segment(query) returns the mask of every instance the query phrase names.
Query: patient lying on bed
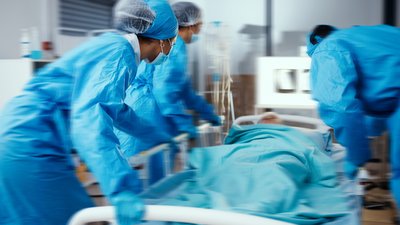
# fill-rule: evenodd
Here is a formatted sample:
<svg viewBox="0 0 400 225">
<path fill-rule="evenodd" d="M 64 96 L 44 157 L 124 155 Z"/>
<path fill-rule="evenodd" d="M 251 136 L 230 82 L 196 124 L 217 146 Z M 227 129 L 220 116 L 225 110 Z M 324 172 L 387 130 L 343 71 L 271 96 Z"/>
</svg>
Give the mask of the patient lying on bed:
<svg viewBox="0 0 400 225">
<path fill-rule="evenodd" d="M 193 149 L 190 155 L 190 165 L 195 175 L 180 187 L 179 194 L 164 202 L 162 204 L 190 206 L 234 211 L 273 218 L 299 224 L 321 224 L 346 214 L 348 210 L 344 196 L 337 186 L 334 164 L 321 147 L 297 129 L 283 125 L 276 114 L 267 114 L 260 119 L 259 124 L 249 125 L 233 126 L 225 140 L 225 145 Z"/>
<path fill-rule="evenodd" d="M 281 120 L 277 114 L 272 112 L 267 112 L 269 113 L 264 113 L 258 122 L 258 124 L 283 124 L 282 120 Z"/>
</svg>

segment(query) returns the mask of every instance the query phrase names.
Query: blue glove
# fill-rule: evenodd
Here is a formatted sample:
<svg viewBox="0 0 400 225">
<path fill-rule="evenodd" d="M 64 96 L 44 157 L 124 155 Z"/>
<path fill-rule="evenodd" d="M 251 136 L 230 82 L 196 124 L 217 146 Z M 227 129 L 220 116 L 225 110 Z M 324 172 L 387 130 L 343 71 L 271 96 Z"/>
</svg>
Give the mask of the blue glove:
<svg viewBox="0 0 400 225">
<path fill-rule="evenodd" d="M 171 141 L 170 139 L 169 145 L 171 152 L 171 153 L 175 153 L 179 152 L 179 143 L 172 139 Z"/>
<path fill-rule="evenodd" d="M 119 193 L 112 197 L 111 200 L 112 204 L 115 206 L 116 210 L 116 214 L 117 220 L 119 225 L 128 225 L 139 224 L 144 214 L 145 206 L 142 200 L 133 193 L 128 191 L 124 191 L 124 192 Z"/>
<path fill-rule="evenodd" d="M 214 126 L 220 126 L 221 124 L 221 118 L 217 115 L 213 115 L 213 117 L 208 121 Z"/>
<path fill-rule="evenodd" d="M 197 138 L 197 128 L 195 126 L 191 125 L 190 126 L 180 129 L 180 132 L 183 133 L 188 133 L 189 135 L 189 139 L 193 139 Z"/>
<path fill-rule="evenodd" d="M 349 179 L 354 180 L 357 175 L 358 170 L 358 166 L 357 166 L 350 162 L 346 161 L 344 163 L 344 171 L 346 175 Z"/>
</svg>

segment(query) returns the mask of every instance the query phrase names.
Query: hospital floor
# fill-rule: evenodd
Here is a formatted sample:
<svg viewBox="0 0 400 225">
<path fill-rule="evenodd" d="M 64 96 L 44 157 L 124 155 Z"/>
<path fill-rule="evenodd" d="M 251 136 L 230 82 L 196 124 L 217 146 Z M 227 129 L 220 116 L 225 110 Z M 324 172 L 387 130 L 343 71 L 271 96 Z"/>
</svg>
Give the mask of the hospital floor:
<svg viewBox="0 0 400 225">
<path fill-rule="evenodd" d="M 364 205 L 369 205 L 368 202 L 372 203 L 377 202 L 375 209 L 363 209 L 362 216 L 363 225 L 396 225 L 400 224 L 399 222 L 395 223 L 394 219 L 396 215 L 395 211 L 395 204 L 388 188 L 388 180 L 390 168 L 389 164 L 383 164 L 380 162 L 368 162 L 365 167 L 366 168 L 371 178 L 373 188 L 365 187 L 365 198 L 366 204 Z M 384 155 L 388 154 L 384 152 L 382 153 L 374 153 L 377 154 L 382 154 L 379 158 L 383 158 L 383 154 Z M 386 203 L 382 205 L 384 206 L 379 207 L 379 203 Z M 373 206 L 375 204 L 369 204 Z"/>
<path fill-rule="evenodd" d="M 395 210 L 391 207 L 386 206 L 379 209 L 365 209 L 364 207 L 362 214 L 362 224 L 365 225 L 395 225 L 394 220 L 395 214 Z M 369 191 L 366 194 L 366 198 L 372 198 L 369 196 L 376 196 L 374 197 L 382 196 L 382 199 L 387 198 L 388 195 L 389 197 L 389 191 L 377 188 Z"/>
<path fill-rule="evenodd" d="M 395 223 L 393 221 L 393 215 L 394 217 L 393 211 L 389 209 L 383 210 L 365 210 L 364 208 L 363 212 L 362 221 L 362 225 L 395 225 Z"/>
</svg>

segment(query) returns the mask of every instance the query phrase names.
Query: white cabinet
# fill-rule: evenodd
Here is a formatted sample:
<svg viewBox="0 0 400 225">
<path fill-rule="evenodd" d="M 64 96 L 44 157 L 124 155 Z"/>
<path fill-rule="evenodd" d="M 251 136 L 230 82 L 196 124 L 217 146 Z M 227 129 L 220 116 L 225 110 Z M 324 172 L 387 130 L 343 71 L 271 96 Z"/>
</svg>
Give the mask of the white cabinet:
<svg viewBox="0 0 400 225">
<path fill-rule="evenodd" d="M 257 80 L 256 109 L 313 109 L 316 107 L 316 102 L 311 98 L 309 82 L 309 70 L 311 63 L 311 59 L 308 57 L 259 57 L 257 63 Z"/>
<path fill-rule="evenodd" d="M 33 61 L 30 59 L 5 59 L 0 61 L 0 111 L 8 101 L 12 98 L 20 93 L 25 84 L 29 81 L 33 74 L 34 69 L 42 66 L 51 61 L 40 60 L 42 61 Z"/>
</svg>

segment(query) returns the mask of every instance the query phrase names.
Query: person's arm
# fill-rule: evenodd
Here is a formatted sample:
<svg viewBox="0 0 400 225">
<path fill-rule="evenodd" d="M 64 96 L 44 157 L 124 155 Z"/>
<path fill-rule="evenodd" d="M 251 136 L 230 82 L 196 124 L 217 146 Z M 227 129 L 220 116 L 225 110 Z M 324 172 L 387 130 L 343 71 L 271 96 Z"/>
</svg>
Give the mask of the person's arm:
<svg viewBox="0 0 400 225">
<path fill-rule="evenodd" d="M 128 134 L 139 138 L 143 141 L 146 142 L 146 141 L 157 144 L 164 143 L 168 143 L 174 138 L 164 132 L 161 132 L 156 126 L 153 121 L 149 121 L 145 119 L 140 117 L 127 105 L 123 104 L 122 108 L 115 119 L 114 126 L 118 129 Z"/>
<path fill-rule="evenodd" d="M 210 122 L 214 125 L 220 125 L 221 122 L 219 116 L 215 114 L 213 106 L 208 103 L 204 98 L 196 93 L 195 92 L 192 87 L 191 83 L 189 79 L 187 79 L 183 87 L 183 95 L 184 101 L 186 105 L 189 109 L 193 110 L 199 113 L 201 118 Z"/>
<path fill-rule="evenodd" d="M 319 110 L 320 116 L 326 124 L 334 129 L 336 137 L 340 143 L 347 148 L 347 161 L 357 166 L 359 166 L 366 162 L 370 157 L 370 153 L 365 124 L 363 106 L 358 96 L 357 89 L 360 84 L 358 78 L 357 71 L 351 53 L 347 51 L 321 51 L 316 53 L 312 56 L 311 77 L 312 92 L 313 98 L 319 102 Z"/>
<path fill-rule="evenodd" d="M 182 89 L 185 81 L 185 75 L 184 71 L 186 67 L 183 59 L 178 60 L 176 55 L 171 57 L 162 65 L 158 66 L 154 72 L 153 81 L 153 94 L 163 116 L 168 118 L 177 128 L 181 132 L 188 132 L 194 138 L 196 134 L 196 130 L 194 125 L 192 116 L 186 113 L 186 106 L 183 100 L 185 94 Z"/>
<path fill-rule="evenodd" d="M 128 84 L 132 86 L 126 90 L 125 90 L 123 95 L 124 97 L 123 103 L 124 101 L 123 108 L 119 112 L 118 117 L 114 120 L 114 125 L 117 129 L 122 131 L 131 136 L 137 137 L 146 142 L 146 141 L 157 144 L 170 141 L 172 137 L 164 132 L 160 132 L 157 128 L 153 121 L 149 121 L 135 113 L 137 112 L 129 106 L 135 103 L 132 101 L 137 101 L 137 98 L 133 98 L 130 94 L 127 96 L 128 91 L 131 92 L 134 85 L 132 81 Z M 149 73 L 154 71 L 154 66 L 142 62 L 139 66 L 135 75 L 135 79 L 130 79 L 134 81 L 133 82 L 137 82 L 137 76 L 141 73 Z M 153 135 L 148 135 L 151 133 Z"/>
<path fill-rule="evenodd" d="M 106 196 L 112 197 L 120 193 L 128 191 L 134 193 L 138 190 L 140 184 L 138 180 L 137 173 L 131 169 L 128 163 L 119 151 L 119 142 L 113 131 L 114 125 L 123 123 L 124 130 L 133 135 L 135 135 L 146 127 L 145 123 L 136 124 L 131 122 L 136 116 L 123 102 L 125 91 L 128 81 L 128 76 L 135 72 L 128 64 L 128 60 L 121 58 L 119 53 L 114 55 L 109 55 L 96 65 L 90 66 L 80 69 L 79 73 L 84 75 L 77 77 L 72 102 L 71 126 L 73 144 L 99 182 L 103 192 Z M 152 132 L 147 135 L 152 136 Z"/>
</svg>

